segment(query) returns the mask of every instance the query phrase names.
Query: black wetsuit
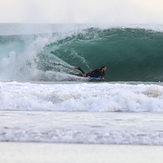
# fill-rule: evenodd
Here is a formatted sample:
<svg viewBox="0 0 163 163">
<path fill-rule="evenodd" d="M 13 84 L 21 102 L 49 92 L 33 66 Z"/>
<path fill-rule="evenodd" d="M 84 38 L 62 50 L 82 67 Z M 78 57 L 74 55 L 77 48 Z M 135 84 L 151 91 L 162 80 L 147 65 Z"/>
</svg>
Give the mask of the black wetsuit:
<svg viewBox="0 0 163 163">
<path fill-rule="evenodd" d="M 87 73 L 86 72 L 86 77 L 91 76 L 89 77 L 103 78 L 105 74 L 105 72 L 104 72 L 99 69 L 96 69 L 91 72 Z M 79 70 L 83 73 L 81 74 L 85 74 L 85 73 L 81 68 L 77 69 Z"/>
<path fill-rule="evenodd" d="M 99 70 L 101 69 L 97 69 L 91 72 L 86 74 L 86 76 L 94 77 L 99 78 L 103 78 L 105 74 L 105 72 L 101 71 Z"/>
</svg>

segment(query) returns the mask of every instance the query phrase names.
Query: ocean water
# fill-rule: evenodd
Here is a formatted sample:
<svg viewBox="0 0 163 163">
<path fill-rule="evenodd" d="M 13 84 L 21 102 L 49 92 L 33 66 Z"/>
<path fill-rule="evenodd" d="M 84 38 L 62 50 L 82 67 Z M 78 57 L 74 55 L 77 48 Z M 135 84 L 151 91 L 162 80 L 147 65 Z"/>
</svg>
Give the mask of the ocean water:
<svg viewBox="0 0 163 163">
<path fill-rule="evenodd" d="M 0 128 L 0 141 L 19 142 L 39 142 L 62 143 L 82 143 L 105 144 L 126 144 L 149 145 L 163 145 L 163 93 L 162 72 L 163 66 L 162 62 L 163 56 L 163 26 L 159 25 L 152 26 L 146 25 L 130 25 L 122 27 L 102 25 L 82 25 L 78 24 L 74 25 L 48 25 L 39 24 L 35 25 L 23 24 L 0 24 L 0 117 L 1 121 Z M 85 78 L 81 78 L 74 75 L 79 72 L 73 70 L 74 67 L 81 67 L 87 72 L 100 67 L 104 65 L 107 66 L 105 81 L 90 81 Z"/>
</svg>

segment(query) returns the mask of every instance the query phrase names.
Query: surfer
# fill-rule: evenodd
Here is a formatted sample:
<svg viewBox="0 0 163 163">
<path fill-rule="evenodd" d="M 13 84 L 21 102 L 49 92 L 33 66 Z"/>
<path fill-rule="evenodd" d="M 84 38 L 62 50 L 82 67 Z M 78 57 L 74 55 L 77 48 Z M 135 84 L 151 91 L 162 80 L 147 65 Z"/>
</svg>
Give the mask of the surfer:
<svg viewBox="0 0 163 163">
<path fill-rule="evenodd" d="M 84 77 L 91 77 L 102 78 L 100 79 L 104 80 L 105 72 L 107 68 L 106 66 L 102 66 L 100 69 L 96 69 L 90 72 L 86 73 L 79 67 L 80 68 L 75 68 L 72 70 L 78 70 L 82 72 L 81 76 Z"/>
</svg>

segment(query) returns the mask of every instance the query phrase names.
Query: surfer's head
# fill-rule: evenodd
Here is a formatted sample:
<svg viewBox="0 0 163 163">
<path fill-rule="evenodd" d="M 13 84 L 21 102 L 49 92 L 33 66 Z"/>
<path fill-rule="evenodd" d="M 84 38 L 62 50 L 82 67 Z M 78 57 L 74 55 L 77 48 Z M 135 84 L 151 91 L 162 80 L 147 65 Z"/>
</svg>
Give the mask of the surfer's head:
<svg viewBox="0 0 163 163">
<path fill-rule="evenodd" d="M 100 71 L 106 71 L 107 67 L 106 66 L 102 66 L 100 69 Z"/>
</svg>

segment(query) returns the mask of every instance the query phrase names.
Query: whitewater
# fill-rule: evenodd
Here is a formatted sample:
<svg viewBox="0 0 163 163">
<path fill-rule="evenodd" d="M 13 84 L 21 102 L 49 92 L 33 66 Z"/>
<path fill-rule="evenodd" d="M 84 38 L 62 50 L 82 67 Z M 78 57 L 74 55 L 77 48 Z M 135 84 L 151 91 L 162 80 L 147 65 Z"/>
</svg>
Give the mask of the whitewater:
<svg viewBox="0 0 163 163">
<path fill-rule="evenodd" d="M 133 25 L 123 27 L 88 25 L 37 25 L 9 24 L 0 24 L 0 116 L 1 120 L 0 129 L 0 141 L 19 142 L 42 142 L 57 143 L 114 144 L 163 145 L 163 121 L 162 117 L 163 109 L 163 93 L 162 72 L 163 66 L 162 62 L 163 56 L 163 26 Z M 74 67 L 81 67 L 87 72 L 100 67 L 104 65 L 107 66 L 105 81 L 93 81 L 73 75 L 78 72 L 73 70 Z"/>
</svg>

